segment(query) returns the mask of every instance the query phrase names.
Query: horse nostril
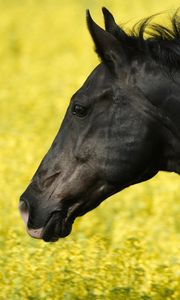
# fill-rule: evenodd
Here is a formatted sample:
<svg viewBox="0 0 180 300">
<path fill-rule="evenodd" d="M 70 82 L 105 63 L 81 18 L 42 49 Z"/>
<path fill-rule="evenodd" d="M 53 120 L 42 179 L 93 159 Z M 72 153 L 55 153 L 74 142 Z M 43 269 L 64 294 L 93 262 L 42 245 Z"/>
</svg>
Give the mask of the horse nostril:
<svg viewBox="0 0 180 300">
<path fill-rule="evenodd" d="M 27 224 L 29 217 L 29 207 L 27 201 L 21 198 L 19 206 L 19 210 L 22 217 L 25 223 L 26 224 Z"/>
<path fill-rule="evenodd" d="M 29 210 L 29 204 L 25 197 L 21 196 L 20 198 L 20 202 L 19 207 L 20 210 L 25 212 Z"/>
<path fill-rule="evenodd" d="M 24 200 L 22 201 L 21 199 L 19 206 L 20 211 L 23 212 L 27 212 L 28 210 L 28 206 L 26 201 Z"/>
</svg>

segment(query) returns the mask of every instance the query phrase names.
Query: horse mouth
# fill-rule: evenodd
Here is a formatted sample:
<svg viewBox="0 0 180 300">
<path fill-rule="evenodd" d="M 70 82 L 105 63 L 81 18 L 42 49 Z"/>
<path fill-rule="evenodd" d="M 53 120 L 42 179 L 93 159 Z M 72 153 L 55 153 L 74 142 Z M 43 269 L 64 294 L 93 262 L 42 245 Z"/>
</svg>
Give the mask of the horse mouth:
<svg viewBox="0 0 180 300">
<path fill-rule="evenodd" d="M 73 209 L 70 209 L 68 213 L 66 210 L 66 213 L 62 211 L 55 211 L 51 213 L 44 226 L 39 228 L 30 227 L 28 226 L 29 216 L 29 212 L 27 209 L 27 207 L 24 202 L 20 202 L 19 209 L 22 218 L 25 224 L 27 232 L 31 237 L 38 239 L 42 239 L 47 242 L 54 242 L 61 238 L 68 236 L 71 232 L 73 223 L 76 216 L 72 216 Z"/>
<path fill-rule="evenodd" d="M 26 224 L 27 233 L 32 237 L 38 239 L 42 239 L 46 242 L 54 242 L 58 240 L 59 238 L 63 238 L 67 236 L 71 233 L 72 227 L 74 220 L 67 220 L 66 218 L 62 217 L 60 213 L 58 212 L 54 212 L 49 218 L 45 225 L 43 227 L 39 228 L 29 228 Z"/>
<path fill-rule="evenodd" d="M 75 219 L 80 216 L 84 215 L 90 209 L 86 209 L 86 205 L 83 204 L 83 201 L 80 201 L 73 203 L 70 207 L 62 210 L 56 210 L 51 213 L 47 219 L 46 223 L 42 227 L 38 228 L 30 227 L 28 225 L 29 216 L 29 212 L 23 202 L 20 203 L 19 208 L 20 212 L 25 224 L 27 232 L 31 237 L 38 239 L 42 239 L 46 242 L 56 242 L 59 238 L 63 238 L 68 236 L 71 233 L 73 224 Z"/>
<path fill-rule="evenodd" d="M 49 219 L 43 229 L 42 232 L 41 238 L 45 241 L 48 242 L 54 242 L 58 240 L 59 238 L 63 238 L 67 236 L 71 233 L 72 227 L 74 220 L 67 220 L 67 218 L 61 215 L 61 212 L 57 212 L 59 211 L 52 213 L 51 217 Z"/>
<path fill-rule="evenodd" d="M 71 233 L 73 224 L 76 217 L 81 215 L 82 211 L 78 209 L 82 207 L 82 204 L 78 203 L 76 203 L 69 208 L 66 213 L 62 213 L 62 211 L 54 211 L 48 220 L 42 231 L 41 237 L 44 241 L 49 242 L 54 242 L 58 240 L 59 238 L 63 238 L 66 237 Z"/>
</svg>

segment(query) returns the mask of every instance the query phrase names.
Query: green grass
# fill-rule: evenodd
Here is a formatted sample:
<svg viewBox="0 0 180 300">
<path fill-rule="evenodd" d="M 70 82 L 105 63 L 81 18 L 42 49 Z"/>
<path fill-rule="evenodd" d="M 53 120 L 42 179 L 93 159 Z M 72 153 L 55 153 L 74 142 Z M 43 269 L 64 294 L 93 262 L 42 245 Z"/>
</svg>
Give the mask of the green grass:
<svg viewBox="0 0 180 300">
<path fill-rule="evenodd" d="M 93 45 L 86 28 L 85 19 L 85 8 L 90 8 L 95 19 L 102 25 L 102 15 L 99 8 L 104 5 L 111 9 L 119 23 L 129 20 L 130 25 L 141 18 L 162 10 L 178 8 L 178 1 L 125 1 L 92 1 L 26 0 L 0 0 L 0 64 L 1 68 L 0 85 L 0 201 L 0 300 L 31 300 L 90 299 L 180 300 L 180 230 L 179 179 L 178 175 L 161 173 L 152 180 L 130 188 L 112 197 L 95 210 L 77 220 L 70 236 L 54 244 L 46 244 L 42 241 L 32 240 L 26 233 L 17 209 L 19 197 L 29 182 L 41 159 L 48 149 L 59 127 L 71 96 L 82 83 L 98 61 L 93 51 Z"/>
</svg>

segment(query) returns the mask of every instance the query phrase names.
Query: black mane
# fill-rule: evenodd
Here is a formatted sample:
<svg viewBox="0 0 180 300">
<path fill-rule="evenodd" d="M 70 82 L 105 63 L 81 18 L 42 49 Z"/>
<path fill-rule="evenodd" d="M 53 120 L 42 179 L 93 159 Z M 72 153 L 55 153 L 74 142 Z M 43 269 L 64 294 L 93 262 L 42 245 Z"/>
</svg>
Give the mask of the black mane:
<svg viewBox="0 0 180 300">
<path fill-rule="evenodd" d="M 180 17 L 177 10 L 171 19 L 171 24 L 170 28 L 168 28 L 159 24 L 154 24 L 150 23 L 154 16 L 149 17 L 137 23 L 128 34 L 122 27 L 117 27 L 114 33 L 117 39 L 121 41 L 125 49 L 129 48 L 129 50 L 133 55 L 137 55 L 140 53 L 145 55 L 149 55 L 156 61 L 165 67 L 172 71 L 180 71 Z"/>
</svg>

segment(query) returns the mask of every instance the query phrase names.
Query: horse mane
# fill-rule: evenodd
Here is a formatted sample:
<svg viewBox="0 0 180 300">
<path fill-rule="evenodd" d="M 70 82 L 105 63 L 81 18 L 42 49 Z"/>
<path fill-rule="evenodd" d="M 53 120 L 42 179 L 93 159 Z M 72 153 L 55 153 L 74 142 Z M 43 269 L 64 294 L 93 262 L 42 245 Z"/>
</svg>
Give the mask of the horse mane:
<svg viewBox="0 0 180 300">
<path fill-rule="evenodd" d="M 128 49 L 132 55 L 139 55 L 139 53 L 151 56 L 156 62 L 161 64 L 163 67 L 167 67 L 171 71 L 180 71 L 180 17 L 178 13 L 179 8 L 174 14 L 170 20 L 171 24 L 170 28 L 164 26 L 159 24 L 152 24 L 151 22 L 155 15 L 151 16 L 136 23 L 129 33 L 125 32 L 122 27 L 118 26 L 114 34 L 118 40 L 120 40 L 125 49 Z"/>
</svg>

